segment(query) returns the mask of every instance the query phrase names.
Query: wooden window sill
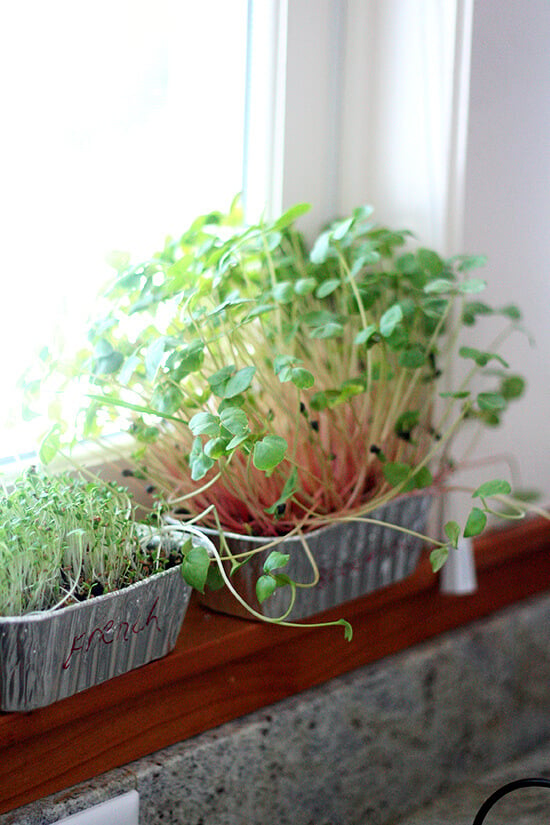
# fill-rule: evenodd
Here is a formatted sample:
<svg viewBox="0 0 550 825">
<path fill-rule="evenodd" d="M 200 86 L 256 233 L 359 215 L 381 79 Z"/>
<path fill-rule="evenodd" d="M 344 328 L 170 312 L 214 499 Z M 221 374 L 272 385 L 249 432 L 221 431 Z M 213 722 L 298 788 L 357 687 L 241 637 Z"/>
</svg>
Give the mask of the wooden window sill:
<svg viewBox="0 0 550 825">
<path fill-rule="evenodd" d="M 165 658 L 48 707 L 28 713 L 0 715 L 0 813 L 19 807 L 265 706 L 351 670 L 397 652 L 548 589 L 550 578 L 550 521 L 535 519 L 484 536 L 475 543 L 479 588 L 474 595 L 455 597 L 442 595 L 426 558 L 412 577 L 399 584 L 357 600 L 324 615 L 333 618 L 347 617 L 354 627 L 353 642 L 345 642 L 341 629 L 286 629 L 210 613 L 192 600 L 175 650 Z"/>
</svg>

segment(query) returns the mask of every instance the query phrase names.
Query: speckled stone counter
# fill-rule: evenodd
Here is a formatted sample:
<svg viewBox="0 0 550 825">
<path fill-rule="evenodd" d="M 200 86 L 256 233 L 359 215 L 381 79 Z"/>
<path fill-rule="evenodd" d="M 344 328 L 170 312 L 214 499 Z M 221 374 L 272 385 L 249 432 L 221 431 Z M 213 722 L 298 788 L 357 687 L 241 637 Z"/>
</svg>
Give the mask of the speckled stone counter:
<svg viewBox="0 0 550 825">
<path fill-rule="evenodd" d="M 391 825 L 472 825 L 475 816 L 483 804 L 493 793 L 511 782 L 532 777 L 542 777 L 550 779 L 550 744 L 498 768 L 462 784 L 411 815 L 406 816 Z M 550 787 L 517 789 L 505 795 L 492 806 L 485 819 L 486 825 L 495 825 L 499 823 L 514 825 L 544 825 L 550 821 Z"/>
<path fill-rule="evenodd" d="M 171 747 L 40 802 L 0 816 L 0 825 L 46 825 L 134 787 L 140 792 L 140 825 L 343 825 L 388 825 L 421 808 L 462 782 L 478 777 L 550 742 L 550 595 L 519 605 L 457 631 L 334 680 L 326 684 Z M 465 793 L 455 809 L 442 819 L 403 819 L 404 825 L 472 822 L 477 803 Z"/>
</svg>

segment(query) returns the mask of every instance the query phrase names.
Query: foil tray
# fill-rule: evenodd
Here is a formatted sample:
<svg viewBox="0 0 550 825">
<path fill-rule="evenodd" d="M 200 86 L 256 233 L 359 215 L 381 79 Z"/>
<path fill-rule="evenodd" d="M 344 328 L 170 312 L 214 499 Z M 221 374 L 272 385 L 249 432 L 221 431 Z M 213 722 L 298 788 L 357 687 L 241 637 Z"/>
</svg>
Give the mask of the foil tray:
<svg viewBox="0 0 550 825">
<path fill-rule="evenodd" d="M 27 711 L 45 706 L 164 656 L 174 648 L 189 602 L 192 590 L 182 579 L 180 565 L 122 589 L 53 611 L 43 611 L 16 617 L 0 617 L 0 709 L 7 711 Z"/>
<path fill-rule="evenodd" d="M 319 569 L 319 583 L 311 588 L 298 588 L 293 609 L 287 618 L 292 621 L 304 619 L 404 579 L 415 571 L 423 545 L 422 539 L 385 526 L 358 521 L 336 523 L 305 535 L 307 543 Z M 277 618 L 285 614 L 290 604 L 290 587 L 279 588 L 261 604 L 257 601 L 255 588 L 266 558 L 273 549 L 290 555 L 290 561 L 282 571 L 298 582 L 312 582 L 313 572 L 299 537 L 281 539 L 276 546 L 260 552 L 233 574 L 231 580 L 236 590 L 252 608 L 265 617 Z M 426 494 L 401 497 L 368 513 L 365 517 L 403 526 L 416 532 L 424 533 L 433 496 Z M 249 619 L 253 618 L 225 587 L 218 591 L 207 590 L 199 596 L 200 603 L 213 610 Z M 239 554 L 272 543 L 273 539 L 241 536 L 226 532 L 225 537 L 232 553 Z M 216 531 L 202 530 L 219 546 Z"/>
</svg>

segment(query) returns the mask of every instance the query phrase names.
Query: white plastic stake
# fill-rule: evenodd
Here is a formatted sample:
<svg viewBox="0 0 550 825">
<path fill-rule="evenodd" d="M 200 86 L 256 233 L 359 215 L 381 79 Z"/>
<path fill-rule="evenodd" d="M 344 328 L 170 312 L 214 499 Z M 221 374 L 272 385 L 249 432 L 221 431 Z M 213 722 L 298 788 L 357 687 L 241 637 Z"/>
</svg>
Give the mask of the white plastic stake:
<svg viewBox="0 0 550 825">
<path fill-rule="evenodd" d="M 440 573 L 440 589 L 442 593 L 457 595 L 466 595 L 477 591 L 477 581 L 472 539 L 459 539 L 457 548 L 451 548 L 447 560 Z"/>
<path fill-rule="evenodd" d="M 137 790 L 132 790 L 121 795 L 103 802 L 88 809 L 57 821 L 56 825 L 111 825 L 115 823 L 119 825 L 138 825 L 139 815 L 139 796 Z"/>
</svg>

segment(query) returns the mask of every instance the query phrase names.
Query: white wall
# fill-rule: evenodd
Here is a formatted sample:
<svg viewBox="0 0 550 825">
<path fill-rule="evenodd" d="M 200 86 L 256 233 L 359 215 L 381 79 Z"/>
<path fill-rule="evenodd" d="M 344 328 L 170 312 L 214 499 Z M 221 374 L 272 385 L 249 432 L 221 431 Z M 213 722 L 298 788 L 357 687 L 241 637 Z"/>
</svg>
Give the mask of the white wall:
<svg viewBox="0 0 550 825">
<path fill-rule="evenodd" d="M 536 340 L 536 347 L 530 346 L 526 339 L 516 335 L 509 341 L 506 352 L 512 365 L 520 368 L 528 380 L 528 395 L 514 408 L 510 409 L 506 425 L 483 439 L 480 452 L 484 454 L 510 452 L 519 459 L 523 484 L 537 488 L 550 499 L 550 0 L 476 0 L 474 6 L 465 203 L 464 244 L 466 251 L 485 253 L 490 261 L 486 272 L 490 285 L 490 301 L 497 304 L 518 303 L 524 312 L 524 324 Z"/>
<path fill-rule="evenodd" d="M 485 435 L 475 452 L 476 459 L 509 452 L 520 461 L 520 479 L 512 475 L 513 486 L 537 487 L 549 501 L 550 497 L 550 0 L 270 0 L 278 7 L 288 7 L 285 73 L 280 80 L 286 92 L 280 152 L 282 172 L 279 200 L 271 205 L 274 214 L 298 201 L 309 200 L 314 207 L 301 226 L 310 235 L 329 219 L 363 203 L 372 203 L 377 220 L 413 229 L 422 243 L 450 254 L 461 251 L 486 254 L 490 263 L 483 273 L 491 285 L 486 299 L 492 304 L 518 303 L 524 310 L 525 324 L 537 341 L 536 349 L 516 334 L 504 349 L 512 367 L 527 374 L 528 396 L 509 410 L 506 425 Z M 509 475 L 508 467 L 499 465 L 483 472 L 482 479 Z M 467 479 L 475 486 L 480 473 Z M 473 341 L 482 347 L 490 340 Z"/>
</svg>

